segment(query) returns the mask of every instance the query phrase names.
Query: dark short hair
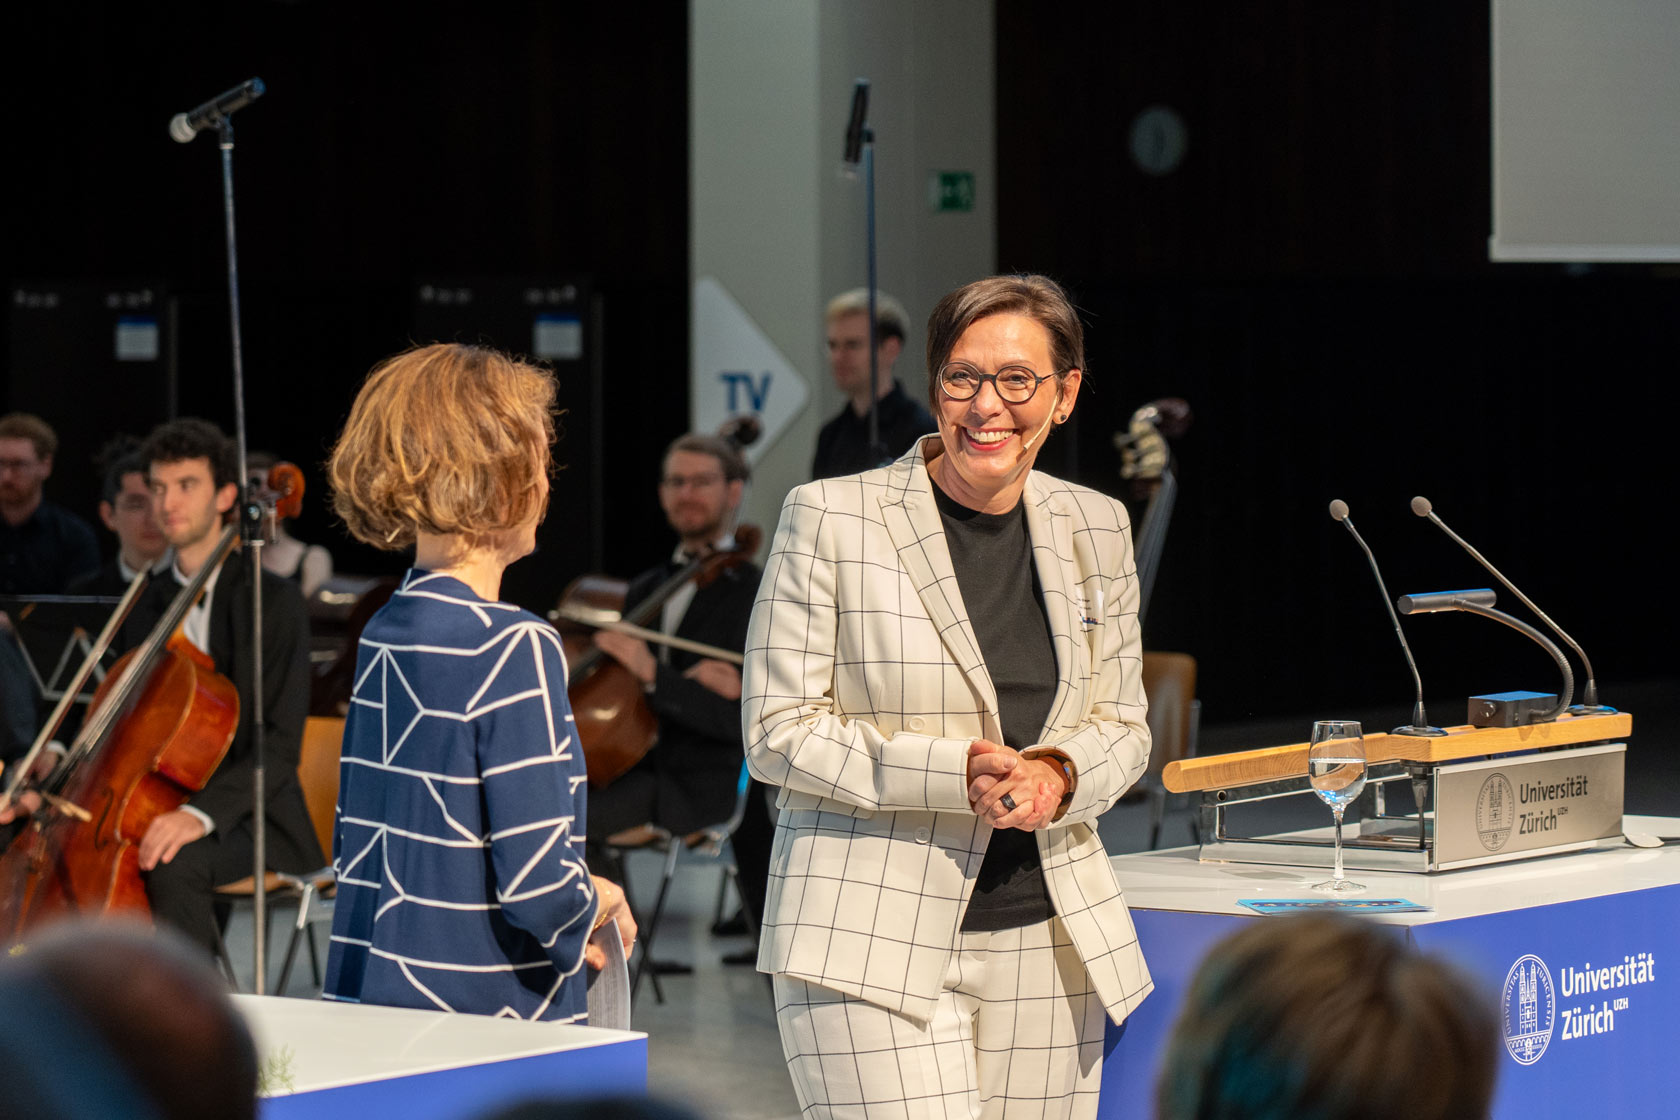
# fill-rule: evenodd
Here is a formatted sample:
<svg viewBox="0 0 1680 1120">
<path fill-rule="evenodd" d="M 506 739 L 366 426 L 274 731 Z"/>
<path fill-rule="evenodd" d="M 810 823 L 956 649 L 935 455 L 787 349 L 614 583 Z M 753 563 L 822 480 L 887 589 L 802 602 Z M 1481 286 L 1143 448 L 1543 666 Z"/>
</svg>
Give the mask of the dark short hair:
<svg viewBox="0 0 1680 1120">
<path fill-rule="evenodd" d="M 0 1004 L 31 1000 L 41 1009 L 40 1023 L 15 1023 L 15 1029 L 41 1031 L 40 1043 L 56 1050 L 70 1065 L 59 1077 L 104 1079 L 133 1088 L 156 1115 L 187 1120 L 238 1120 L 254 1116 L 259 1063 L 252 1035 L 206 957 L 179 934 L 124 921 L 96 922 L 69 922 L 35 934 L 24 952 L 0 961 Z M 18 1105 L 18 1094 L 50 1110 L 55 1102 L 51 1071 L 0 1060 L 7 1069 L 8 1105 Z"/>
<path fill-rule="evenodd" d="M 138 473 L 144 479 L 148 472 L 149 462 L 141 453 L 141 440 L 129 435 L 120 435 L 107 442 L 96 457 L 95 462 L 102 472 L 101 500 L 114 505 L 122 489 L 122 480 L 127 474 Z"/>
<path fill-rule="evenodd" d="M 202 458 L 208 461 L 216 489 L 231 483 L 244 487 L 238 475 L 236 444 L 212 423 L 198 418 L 181 418 L 163 423 L 153 430 L 142 445 L 140 453 L 147 468 L 157 463 L 173 463 Z"/>
<path fill-rule="evenodd" d="M 1342 916 L 1321 914 L 1260 918 L 1213 947 L 1196 972 L 1164 1057 L 1156 1094 L 1158 1120 L 1474 1120 L 1487 1117 L 1495 1080 L 1498 1041 L 1492 996 L 1439 960 L 1422 955 L 1404 941 L 1404 931 Z"/>
<path fill-rule="evenodd" d="M 943 297 L 929 317 L 927 345 L 927 379 L 929 404 L 938 412 L 937 377 L 964 332 L 978 320 L 997 314 L 1021 314 L 1043 325 L 1049 337 L 1051 356 L 1058 381 L 1070 369 L 1084 370 L 1083 326 L 1065 290 L 1052 279 L 1038 274 L 996 275 L 964 285 Z"/>
<path fill-rule="evenodd" d="M 43 460 L 50 458 L 57 452 L 58 439 L 52 427 L 39 417 L 31 413 L 13 412 L 0 417 L 0 438 L 27 439 L 33 444 L 37 458 Z"/>
<path fill-rule="evenodd" d="M 747 481 L 750 477 L 750 468 L 744 456 L 735 445 L 718 436 L 701 433 L 689 433 L 677 438 L 666 449 L 663 459 L 668 459 L 675 451 L 705 454 L 715 458 L 723 470 L 726 481 Z"/>
</svg>

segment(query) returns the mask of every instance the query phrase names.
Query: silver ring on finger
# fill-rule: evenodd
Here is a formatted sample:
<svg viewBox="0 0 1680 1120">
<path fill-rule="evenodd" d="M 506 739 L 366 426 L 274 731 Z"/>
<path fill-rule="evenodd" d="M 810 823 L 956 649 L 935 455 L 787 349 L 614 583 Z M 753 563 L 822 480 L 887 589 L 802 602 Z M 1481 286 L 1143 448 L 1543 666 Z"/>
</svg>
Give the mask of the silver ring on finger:
<svg viewBox="0 0 1680 1120">
<path fill-rule="evenodd" d="M 1000 798 L 999 802 L 1006 811 L 1014 812 L 1018 806 L 1010 793 L 1006 793 Z"/>
</svg>

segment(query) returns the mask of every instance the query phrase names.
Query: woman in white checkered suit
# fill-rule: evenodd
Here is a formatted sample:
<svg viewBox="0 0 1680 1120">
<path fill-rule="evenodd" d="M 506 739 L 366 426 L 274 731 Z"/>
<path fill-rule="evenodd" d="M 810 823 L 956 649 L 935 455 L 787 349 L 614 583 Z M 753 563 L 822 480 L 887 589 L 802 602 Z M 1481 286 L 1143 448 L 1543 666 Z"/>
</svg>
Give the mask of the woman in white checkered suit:
<svg viewBox="0 0 1680 1120">
<path fill-rule="evenodd" d="M 888 467 L 798 487 L 787 496 L 752 618 L 744 668 L 744 730 L 749 769 L 782 791 L 758 967 L 774 975 L 779 1024 L 791 1073 L 807 1117 L 1093 1117 L 1105 1020 L 1122 1020 L 1153 987 L 1124 901 L 1094 827 L 1096 819 L 1145 771 L 1148 752 L 1130 528 L 1124 508 L 1103 494 L 1031 471 L 1044 436 L 1074 408 L 1084 368 L 1082 329 L 1062 290 L 1041 276 L 981 280 L 945 296 L 929 321 L 929 390 L 939 430 Z"/>
</svg>

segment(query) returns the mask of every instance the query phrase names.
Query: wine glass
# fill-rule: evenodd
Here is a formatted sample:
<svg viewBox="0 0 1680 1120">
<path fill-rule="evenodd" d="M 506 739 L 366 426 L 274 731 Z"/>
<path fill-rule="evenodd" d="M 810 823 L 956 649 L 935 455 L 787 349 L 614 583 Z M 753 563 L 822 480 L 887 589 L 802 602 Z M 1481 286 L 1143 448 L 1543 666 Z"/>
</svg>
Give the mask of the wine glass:
<svg viewBox="0 0 1680 1120">
<path fill-rule="evenodd" d="M 1344 875 L 1342 849 L 1342 824 L 1344 808 L 1362 792 L 1366 782 L 1366 760 L 1360 723 L 1355 721 L 1327 720 L 1314 722 L 1308 758 L 1309 781 L 1317 795 L 1330 806 L 1335 818 L 1335 861 L 1333 878 L 1314 885 L 1313 890 L 1335 893 L 1364 891 L 1366 886 L 1347 880 Z"/>
</svg>

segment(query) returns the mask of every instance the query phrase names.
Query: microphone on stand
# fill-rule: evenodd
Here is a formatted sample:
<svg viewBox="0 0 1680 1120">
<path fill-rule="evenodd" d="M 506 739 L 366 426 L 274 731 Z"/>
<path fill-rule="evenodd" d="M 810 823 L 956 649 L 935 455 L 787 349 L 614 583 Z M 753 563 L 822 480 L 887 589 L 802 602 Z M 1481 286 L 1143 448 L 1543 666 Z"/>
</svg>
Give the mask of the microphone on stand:
<svg viewBox="0 0 1680 1120">
<path fill-rule="evenodd" d="M 1415 515 L 1430 520 L 1494 576 L 1521 602 L 1540 619 L 1570 647 L 1582 661 L 1586 677 L 1582 697 L 1583 703 L 1568 708 L 1572 715 L 1607 714 L 1616 712 L 1615 708 L 1600 704 L 1593 669 L 1582 647 L 1494 566 L 1477 550 L 1451 529 L 1433 512 L 1432 504 L 1426 497 L 1416 496 L 1411 501 L 1411 510 Z"/>
<path fill-rule="evenodd" d="M 866 126 L 870 84 L 867 79 L 857 79 L 855 83 L 849 118 L 845 136 L 844 162 L 854 166 L 862 161 L 863 145 L 866 136 Z"/>
<path fill-rule="evenodd" d="M 244 107 L 262 95 L 266 88 L 260 78 L 252 78 L 185 113 L 179 113 L 170 120 L 169 129 L 171 137 L 181 143 L 189 143 L 205 128 L 216 126 L 234 112 Z"/>
<path fill-rule="evenodd" d="M 1381 595 L 1415 682 L 1416 696 L 1410 725 L 1394 728 L 1393 734 L 1417 736 L 1445 736 L 1445 730 L 1429 724 L 1425 710 L 1421 677 L 1404 635 L 1402 628 L 1371 550 L 1355 528 L 1349 516 L 1349 508 L 1343 500 L 1332 500 L 1329 506 L 1330 516 L 1344 525 L 1365 554 L 1378 584 Z"/>
<path fill-rule="evenodd" d="M 1496 597 L 1491 588 L 1404 595 L 1396 602 L 1400 612 L 1407 615 L 1448 611 L 1460 611 L 1490 618 L 1522 633 L 1545 649 L 1557 664 L 1564 681 L 1564 686 L 1554 706 L 1544 712 L 1523 702 L 1550 700 L 1549 694 L 1527 693 L 1471 698 L 1473 704 L 1479 700 L 1508 705 L 1515 700 L 1518 710 L 1512 717 L 1519 722 L 1499 724 L 1503 726 L 1554 721 L 1569 708 L 1573 695 L 1573 673 L 1561 649 L 1536 628 L 1493 607 Z M 1490 725 L 1478 722 L 1478 714 L 1473 707 L 1469 722 L 1482 726 Z"/>
</svg>

